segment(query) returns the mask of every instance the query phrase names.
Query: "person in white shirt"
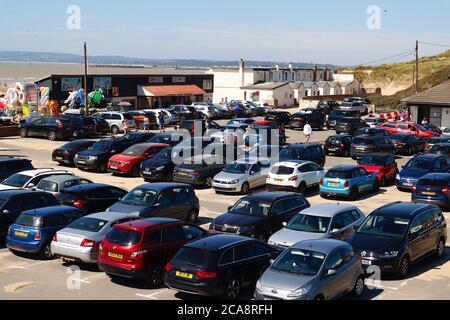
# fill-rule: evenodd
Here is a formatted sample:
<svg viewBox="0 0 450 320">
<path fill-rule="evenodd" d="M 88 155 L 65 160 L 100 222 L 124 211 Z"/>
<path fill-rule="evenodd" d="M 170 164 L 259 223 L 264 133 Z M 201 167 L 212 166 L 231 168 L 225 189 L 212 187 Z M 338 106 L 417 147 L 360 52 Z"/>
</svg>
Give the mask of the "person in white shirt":
<svg viewBox="0 0 450 320">
<path fill-rule="evenodd" d="M 304 130 L 303 131 L 306 138 L 306 143 L 308 143 L 310 141 L 312 133 L 312 128 L 309 123 L 305 123 L 307 124 L 304 126 Z"/>
</svg>

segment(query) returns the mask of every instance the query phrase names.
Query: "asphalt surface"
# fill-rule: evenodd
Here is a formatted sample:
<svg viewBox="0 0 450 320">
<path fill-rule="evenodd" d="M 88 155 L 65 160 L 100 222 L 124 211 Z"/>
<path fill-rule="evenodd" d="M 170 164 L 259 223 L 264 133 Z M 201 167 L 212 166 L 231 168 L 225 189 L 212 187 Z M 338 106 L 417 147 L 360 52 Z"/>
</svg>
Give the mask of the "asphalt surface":
<svg viewBox="0 0 450 320">
<path fill-rule="evenodd" d="M 179 293 L 164 288 L 156 289 L 149 289 L 142 282 L 126 279 L 113 281 L 94 266 L 81 266 L 73 272 L 69 265 L 64 265 L 60 260 L 44 261 L 28 256 L 16 256 L 4 248 L 0 248 L 0 299 L 5 300 L 33 299 L 80 300 L 167 300 L 178 299 L 189 300 L 202 298 Z M 363 299 L 388 300 L 450 300 L 450 249 L 447 243 L 445 258 L 438 261 L 431 257 L 412 267 L 410 278 L 403 280 L 387 277 L 378 282 L 372 283 L 372 287 L 366 291 Z M 0 155 L 15 155 L 27 157 L 32 160 L 36 168 L 61 168 L 51 161 L 51 151 L 65 143 L 31 138 L 25 139 L 13 138 L 0 138 Z M 211 190 L 196 190 L 201 203 L 200 222 L 205 228 L 212 219 L 226 211 L 228 207 L 240 199 L 239 195 L 217 195 Z M 354 203 L 367 215 L 382 205 L 396 201 L 410 201 L 410 194 L 399 192 L 394 186 L 381 189 L 379 193 L 366 195 Z M 109 183 L 129 190 L 143 183 L 143 179 L 115 177 L 109 174 L 102 174 L 82 172 L 74 168 L 64 168 L 73 173 L 100 183 Z M 336 202 L 338 200 L 323 200 L 314 189 L 307 197 L 312 205 Z M 340 164 L 353 164 L 354 160 L 327 156 L 327 168 Z M 288 143 L 304 142 L 303 133 L 287 130 Z M 312 140 L 316 142 L 324 141 L 331 132 L 314 132 Z M 399 166 L 404 165 L 409 158 L 398 158 Z M 241 299 L 251 299 L 252 293 L 247 291 Z M 445 215 L 448 221 L 450 216 L 447 212 Z"/>
</svg>

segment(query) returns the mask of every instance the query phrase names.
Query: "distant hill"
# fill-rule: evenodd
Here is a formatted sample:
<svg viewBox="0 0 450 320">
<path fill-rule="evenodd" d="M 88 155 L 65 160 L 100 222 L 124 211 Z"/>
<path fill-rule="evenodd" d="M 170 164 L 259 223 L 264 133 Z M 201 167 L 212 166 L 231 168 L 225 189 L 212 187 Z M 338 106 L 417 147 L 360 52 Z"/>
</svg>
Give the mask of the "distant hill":
<svg viewBox="0 0 450 320">
<path fill-rule="evenodd" d="M 167 66 L 205 67 L 220 66 L 235 66 L 239 65 L 239 61 L 208 60 L 196 59 L 162 59 L 138 58 L 119 56 L 89 56 L 89 63 L 96 64 L 122 64 L 126 65 Z M 0 61 L 23 62 L 43 62 L 66 63 L 83 63 L 83 57 L 79 55 L 62 53 L 40 52 L 12 51 L 0 51 Z M 277 64 L 281 66 L 287 66 L 288 64 L 284 62 L 270 61 L 246 61 L 246 66 L 261 67 L 271 67 Z M 316 65 L 319 67 L 327 66 L 335 69 L 338 66 L 298 62 L 293 63 L 294 67 L 303 68 L 307 68 Z"/>
</svg>

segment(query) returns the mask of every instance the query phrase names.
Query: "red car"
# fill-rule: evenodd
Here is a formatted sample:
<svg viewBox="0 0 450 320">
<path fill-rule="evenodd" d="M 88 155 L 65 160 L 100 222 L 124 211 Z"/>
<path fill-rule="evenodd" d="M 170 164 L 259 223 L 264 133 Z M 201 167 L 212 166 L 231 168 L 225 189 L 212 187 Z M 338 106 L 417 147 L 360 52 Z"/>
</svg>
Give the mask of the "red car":
<svg viewBox="0 0 450 320">
<path fill-rule="evenodd" d="M 274 121 L 262 120 L 258 120 L 254 122 L 253 125 L 266 126 L 277 126 L 277 123 Z M 285 130 L 283 126 L 282 128 L 280 125 L 279 130 L 281 134 L 285 134 Z"/>
<path fill-rule="evenodd" d="M 365 168 L 368 172 L 373 173 L 377 173 L 378 179 L 381 186 L 386 186 L 390 183 L 394 183 L 397 175 L 399 172 L 398 166 L 395 159 L 395 156 L 390 154 L 375 154 L 371 155 L 368 155 L 362 158 L 358 163 L 359 166 Z"/>
<path fill-rule="evenodd" d="M 98 265 L 101 270 L 111 277 L 117 276 L 127 278 L 134 278 L 146 280 L 148 284 L 155 288 L 163 284 L 164 268 L 165 264 L 176 254 L 181 247 L 190 242 L 208 235 L 208 232 L 197 226 L 177 220 L 158 218 L 150 218 L 152 219 L 139 220 L 116 225 L 108 234 L 100 245 L 99 252 Z"/>
<path fill-rule="evenodd" d="M 153 143 L 143 143 L 134 145 L 127 149 L 122 153 L 114 156 L 109 159 L 108 164 L 108 171 L 114 174 L 127 175 L 131 175 L 136 177 L 140 177 L 140 166 L 143 161 L 153 158 L 157 154 L 164 149 L 171 147 L 167 144 Z"/>
<path fill-rule="evenodd" d="M 430 139 L 434 137 L 439 137 L 440 135 L 438 133 L 430 131 L 423 127 L 423 126 L 412 123 L 385 123 L 380 126 L 380 128 L 385 130 L 392 134 L 412 134 L 421 139 Z"/>
</svg>

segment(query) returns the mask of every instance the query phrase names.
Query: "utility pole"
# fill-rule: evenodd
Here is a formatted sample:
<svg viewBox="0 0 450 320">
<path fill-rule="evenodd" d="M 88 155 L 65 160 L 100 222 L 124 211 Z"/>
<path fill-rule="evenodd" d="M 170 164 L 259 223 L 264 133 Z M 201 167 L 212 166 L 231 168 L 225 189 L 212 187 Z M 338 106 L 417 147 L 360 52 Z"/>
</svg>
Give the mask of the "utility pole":
<svg viewBox="0 0 450 320">
<path fill-rule="evenodd" d="M 88 69 L 87 50 L 87 44 L 88 43 L 84 42 L 84 92 L 86 108 L 86 112 L 88 111 L 87 108 L 88 102 L 87 83 L 88 73 Z"/>
<path fill-rule="evenodd" d="M 420 88 L 419 83 L 419 41 L 416 41 L 416 46 L 415 50 L 416 54 L 416 69 L 415 73 L 416 85 L 416 93 L 419 93 Z"/>
</svg>

